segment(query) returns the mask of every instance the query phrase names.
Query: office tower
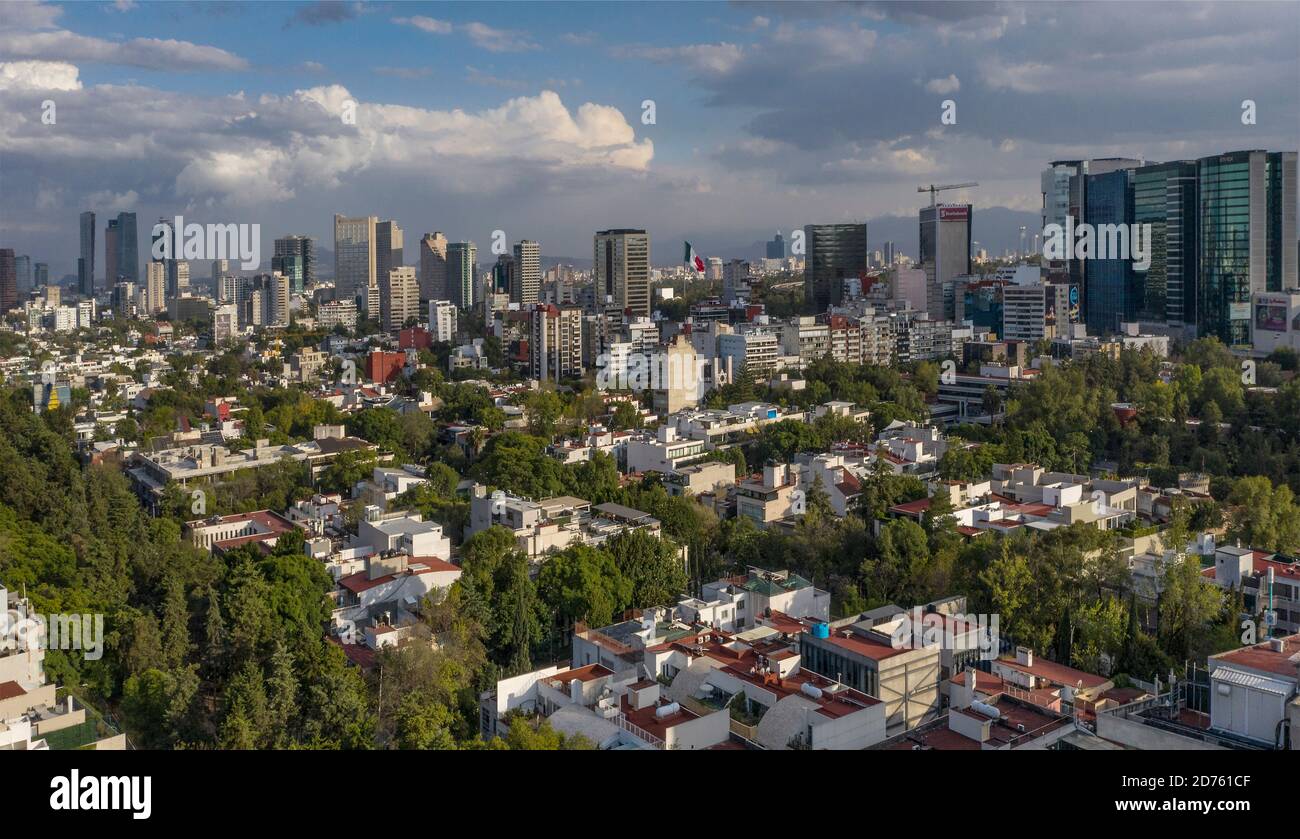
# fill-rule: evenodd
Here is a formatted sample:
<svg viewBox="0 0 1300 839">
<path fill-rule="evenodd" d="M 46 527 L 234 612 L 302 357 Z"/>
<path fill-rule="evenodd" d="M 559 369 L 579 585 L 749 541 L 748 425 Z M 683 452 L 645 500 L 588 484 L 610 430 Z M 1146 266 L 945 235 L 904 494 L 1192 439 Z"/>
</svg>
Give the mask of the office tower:
<svg viewBox="0 0 1300 839">
<path fill-rule="evenodd" d="M 784 260 L 786 253 L 785 242 L 780 231 L 777 231 L 773 239 L 766 243 L 766 258 L 771 259 Z"/>
<path fill-rule="evenodd" d="M 518 264 L 513 254 L 500 254 L 492 267 L 489 288 L 490 295 L 503 295 L 507 301 L 519 302 L 513 298 L 519 290 Z"/>
<path fill-rule="evenodd" d="M 104 246 L 105 250 L 105 272 L 106 282 L 115 283 L 124 278 L 119 275 L 118 267 L 119 241 L 119 220 L 115 218 L 107 221 Z"/>
<path fill-rule="evenodd" d="M 1072 218 L 1075 226 L 1090 221 L 1087 217 L 1087 178 L 1091 175 L 1099 175 L 1124 170 L 1133 170 L 1145 165 L 1145 160 L 1126 158 L 1102 158 L 1087 160 L 1064 160 L 1051 162 L 1040 178 L 1043 200 L 1042 225 L 1057 224 L 1066 229 L 1068 217 Z M 1045 267 L 1068 271 L 1071 281 L 1086 294 L 1087 260 L 1077 260 L 1072 253 L 1066 252 L 1065 259 L 1049 261 Z M 1083 303 L 1086 310 L 1086 298 Z"/>
<path fill-rule="evenodd" d="M 215 297 L 218 294 L 221 278 L 229 272 L 229 261 L 225 259 L 214 259 L 211 264 L 211 288 Z"/>
<path fill-rule="evenodd" d="M 382 285 L 391 270 L 404 265 L 404 256 L 403 233 L 395 220 L 386 220 L 377 223 L 375 228 L 376 278 Z"/>
<path fill-rule="evenodd" d="M 136 213 L 120 212 L 116 220 L 116 235 L 114 251 L 116 277 L 112 279 L 123 279 L 138 283 L 140 278 L 139 271 L 137 220 Z"/>
<path fill-rule="evenodd" d="M 297 257 L 301 276 L 302 284 L 294 289 L 296 293 L 301 293 L 304 287 L 311 286 L 316 283 L 316 273 L 314 241 L 311 237 L 303 235 L 291 235 L 275 239 L 273 257 Z"/>
<path fill-rule="evenodd" d="M 864 222 L 847 224 L 805 225 L 805 256 L 804 279 L 806 301 L 817 312 L 825 311 L 829 307 L 843 302 L 844 279 L 858 279 L 867 271 L 867 226 Z"/>
<path fill-rule="evenodd" d="M 1203 158 L 1198 161 L 1199 236 L 1199 274 L 1197 304 L 1198 334 L 1216 336 L 1229 345 L 1247 344 L 1250 339 L 1250 303 L 1252 295 L 1297 286 L 1296 254 L 1291 246 L 1296 236 L 1296 152 L 1271 153 L 1252 149 Z"/>
<path fill-rule="evenodd" d="M 14 250 L 10 248 L 0 249 L 0 314 L 6 313 L 17 306 L 18 298 L 17 279 Z"/>
<path fill-rule="evenodd" d="M 1101 335 L 1118 332 L 1120 323 L 1136 321 L 1140 294 L 1132 259 L 1120 259 L 1117 254 L 1107 253 L 1105 259 L 1094 257 L 1085 261 L 1085 321 L 1091 334 Z M 1133 221 L 1133 193 L 1130 173 L 1122 170 L 1099 175 L 1088 175 L 1085 179 L 1085 216 L 1096 234 L 1093 241 L 1094 253 L 1100 254 L 1103 244 L 1109 250 L 1110 242 L 1102 232 L 1102 225 L 1127 228 Z"/>
<path fill-rule="evenodd" d="M 166 261 L 167 291 L 169 299 L 177 298 L 188 292 L 190 283 L 189 263 L 185 260 L 173 259 Z"/>
<path fill-rule="evenodd" d="M 722 301 L 723 305 L 729 306 L 749 299 L 750 288 L 751 266 L 749 262 L 738 259 L 733 259 L 723 264 L 723 284 Z"/>
<path fill-rule="evenodd" d="M 33 275 L 33 288 L 43 288 L 49 285 L 49 273 L 48 264 L 43 262 L 38 262 L 34 264 Z"/>
<path fill-rule="evenodd" d="M 374 216 L 351 218 L 336 214 L 334 220 L 335 299 L 342 300 L 357 299 L 359 295 L 366 295 L 371 287 L 376 285 L 376 227 L 379 220 Z"/>
<path fill-rule="evenodd" d="M 96 220 L 95 212 L 90 211 L 80 213 L 80 255 L 78 261 L 78 291 L 84 297 L 92 297 L 94 292 Z M 111 288 L 115 278 L 106 278 L 106 285 Z"/>
<path fill-rule="evenodd" d="M 450 299 L 462 310 L 469 310 L 474 305 L 476 298 L 475 290 L 476 282 L 476 246 L 471 242 L 455 242 L 446 245 L 446 281 Z"/>
<path fill-rule="evenodd" d="M 882 255 L 884 266 L 889 267 L 893 265 L 895 260 L 895 244 L 891 241 L 886 241 L 882 247 Z"/>
<path fill-rule="evenodd" d="M 26 255 L 17 255 L 15 259 L 16 282 L 17 292 L 20 296 L 25 294 L 31 290 L 32 286 L 32 264 L 31 257 Z"/>
<path fill-rule="evenodd" d="M 429 300 L 442 300 L 450 298 L 450 291 L 447 284 L 447 238 L 439 231 L 424 235 L 420 242 L 420 280 L 421 298 Z"/>
<path fill-rule="evenodd" d="M 152 260 L 147 263 L 146 274 L 146 282 L 143 287 L 144 309 L 146 314 L 152 314 L 166 308 L 166 264 L 156 260 Z"/>
<path fill-rule="evenodd" d="M 956 277 L 970 273 L 972 206 L 968 204 L 940 204 L 921 208 L 919 216 L 919 259 L 927 277 L 926 311 L 936 320 L 951 320 L 954 316 L 954 308 L 948 301 L 953 299 L 953 284 Z"/>
<path fill-rule="evenodd" d="M 539 304 L 533 309 L 531 337 L 529 343 L 531 376 L 543 382 L 568 377 L 582 376 L 582 311 L 576 307 L 562 307 L 546 304 Z"/>
<path fill-rule="evenodd" d="M 537 303 L 541 282 L 540 247 L 538 242 L 530 240 L 522 240 L 514 246 L 514 262 L 517 281 L 509 290 L 511 302 L 529 305 Z"/>
<path fill-rule="evenodd" d="M 130 316 L 135 294 L 135 284 L 128 281 L 119 281 L 112 286 L 110 304 L 115 316 L 122 317 Z"/>
<path fill-rule="evenodd" d="M 391 269 L 387 275 L 381 298 L 381 305 L 384 329 L 390 332 L 400 331 L 410 318 L 420 318 L 419 293 L 419 286 L 416 268 L 403 266 Z"/>
<path fill-rule="evenodd" d="M 1139 313 L 1141 319 L 1162 322 L 1175 331 L 1196 323 L 1196 280 L 1198 275 L 1197 198 L 1197 165 L 1195 161 L 1174 161 L 1137 168 L 1133 176 L 1133 222 L 1138 225 L 1150 225 L 1150 266 L 1145 272 L 1138 271 L 1137 283 L 1140 290 Z"/>
<path fill-rule="evenodd" d="M 594 237 L 594 275 L 597 310 L 604 310 L 610 302 L 617 311 L 649 317 L 651 313 L 649 267 L 650 239 L 645 230 L 633 229 L 612 229 L 597 232 Z"/>
<path fill-rule="evenodd" d="M 444 300 L 431 300 L 429 304 L 429 327 L 432 334 L 432 341 L 440 343 L 449 343 L 454 341 L 456 337 L 458 320 L 456 305 L 450 301 Z"/>
<path fill-rule="evenodd" d="M 291 294 L 302 294 L 305 287 L 305 267 L 303 258 L 299 255 L 298 254 L 272 256 L 271 267 L 273 273 L 280 273 L 288 280 Z"/>
</svg>

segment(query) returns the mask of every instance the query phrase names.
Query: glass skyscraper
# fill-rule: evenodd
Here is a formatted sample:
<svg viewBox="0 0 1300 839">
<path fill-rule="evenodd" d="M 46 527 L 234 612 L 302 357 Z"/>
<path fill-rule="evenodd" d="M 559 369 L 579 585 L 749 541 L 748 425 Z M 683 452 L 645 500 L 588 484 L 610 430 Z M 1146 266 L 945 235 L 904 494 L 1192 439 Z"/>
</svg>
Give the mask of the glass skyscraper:
<svg viewBox="0 0 1300 839">
<path fill-rule="evenodd" d="M 1215 335 L 1230 346 L 1250 342 L 1250 301 L 1253 294 L 1296 286 L 1296 152 L 1273 153 L 1253 150 L 1232 152 L 1198 160 L 1199 241 L 1200 259 L 1197 318 L 1200 335 Z"/>
<path fill-rule="evenodd" d="M 1136 273 L 1142 297 L 1138 300 L 1139 317 L 1145 321 L 1164 322 L 1173 330 L 1196 323 L 1196 279 L 1198 275 L 1197 250 L 1197 165 L 1195 161 L 1175 161 L 1141 167 L 1135 171 L 1133 179 L 1133 222 L 1138 225 L 1149 224 L 1151 261 L 1147 271 Z"/>
<path fill-rule="evenodd" d="M 84 297 L 92 297 L 94 292 L 96 221 L 95 212 L 87 211 L 80 214 L 80 253 L 77 265 L 78 273 L 78 291 Z M 111 285 L 112 278 L 107 278 L 107 285 Z"/>
<path fill-rule="evenodd" d="M 1142 294 L 1131 259 L 1115 258 L 1117 254 L 1107 253 L 1107 259 L 1088 259 L 1085 274 L 1085 319 L 1089 332 L 1096 335 L 1118 332 L 1120 323 L 1136 320 Z M 1118 170 L 1104 174 L 1086 176 L 1086 219 L 1095 232 L 1094 253 L 1100 253 L 1097 247 L 1108 238 L 1098 228 L 1103 225 L 1129 225 L 1133 220 L 1133 192 L 1130 171 Z"/>
<path fill-rule="evenodd" d="M 806 300 L 816 312 L 824 312 L 829 306 L 842 304 L 845 278 L 859 278 L 868 270 L 867 227 L 865 223 L 850 224 L 808 225 L 804 227 L 805 245 L 805 259 L 804 278 Z"/>
</svg>

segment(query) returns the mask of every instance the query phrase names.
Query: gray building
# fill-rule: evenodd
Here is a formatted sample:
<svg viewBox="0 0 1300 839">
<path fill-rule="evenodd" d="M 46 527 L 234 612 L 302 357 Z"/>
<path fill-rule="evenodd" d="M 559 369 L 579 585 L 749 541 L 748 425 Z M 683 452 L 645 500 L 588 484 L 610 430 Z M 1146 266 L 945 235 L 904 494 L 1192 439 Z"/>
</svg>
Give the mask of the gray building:
<svg viewBox="0 0 1300 839">
<path fill-rule="evenodd" d="M 867 226 L 864 222 L 847 224 L 805 225 L 805 257 L 804 280 L 806 301 L 817 312 L 825 311 L 829 307 L 843 302 L 844 280 L 861 277 L 868 269 Z"/>
<path fill-rule="evenodd" d="M 648 317 L 651 313 L 649 269 L 650 240 L 646 231 L 638 229 L 612 229 L 597 232 L 594 237 L 593 267 L 595 280 L 596 306 L 598 310 L 605 310 L 609 302 L 619 311 Z"/>
</svg>

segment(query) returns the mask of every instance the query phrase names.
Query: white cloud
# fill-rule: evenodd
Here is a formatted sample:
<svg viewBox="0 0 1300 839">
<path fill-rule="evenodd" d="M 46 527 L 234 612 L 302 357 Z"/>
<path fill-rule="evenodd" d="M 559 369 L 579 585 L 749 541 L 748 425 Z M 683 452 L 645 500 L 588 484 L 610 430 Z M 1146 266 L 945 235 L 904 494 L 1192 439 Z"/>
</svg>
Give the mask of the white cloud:
<svg viewBox="0 0 1300 839">
<path fill-rule="evenodd" d="M 16 62 L 0 63 L 0 90 L 24 88 L 35 90 L 56 91 L 80 90 L 82 86 L 80 81 L 78 68 L 74 65 L 64 62 L 46 61 L 18 61 Z"/>
<path fill-rule="evenodd" d="M 432 34 L 449 34 L 452 30 L 452 23 L 435 19 L 425 16 L 413 16 L 411 17 L 400 17 L 392 18 L 392 22 L 396 24 L 410 26 Z"/>
<path fill-rule="evenodd" d="M 512 30 L 497 29 L 480 22 L 470 22 L 461 27 L 476 46 L 491 52 L 515 52 L 539 49 L 538 45 L 529 39 L 525 33 Z"/>
<path fill-rule="evenodd" d="M 173 71 L 212 70 L 245 70 L 250 66 L 245 59 L 219 48 L 170 39 L 138 38 L 122 42 L 80 35 L 66 30 L 47 32 L 23 32 L 11 30 L 0 34 L 0 51 L 14 57 L 82 62 L 94 62 Z"/>
<path fill-rule="evenodd" d="M 932 79 L 925 84 L 925 89 L 929 92 L 941 95 L 951 94 L 960 90 L 960 79 L 954 74 L 950 74 L 948 77 Z"/>
</svg>

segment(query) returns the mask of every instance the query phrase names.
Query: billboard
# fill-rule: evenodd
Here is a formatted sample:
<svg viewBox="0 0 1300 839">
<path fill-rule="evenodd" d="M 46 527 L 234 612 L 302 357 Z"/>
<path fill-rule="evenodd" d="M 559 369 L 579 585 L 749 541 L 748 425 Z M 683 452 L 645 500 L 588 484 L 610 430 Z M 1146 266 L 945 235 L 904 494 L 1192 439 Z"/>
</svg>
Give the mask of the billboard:
<svg viewBox="0 0 1300 839">
<path fill-rule="evenodd" d="M 969 218 L 969 208 L 965 206 L 939 206 L 939 219 L 942 221 L 967 221 Z"/>
<path fill-rule="evenodd" d="M 1256 329 L 1277 332 L 1287 332 L 1287 306 L 1274 304 L 1269 302 L 1264 302 L 1256 304 L 1254 324 Z"/>
</svg>

